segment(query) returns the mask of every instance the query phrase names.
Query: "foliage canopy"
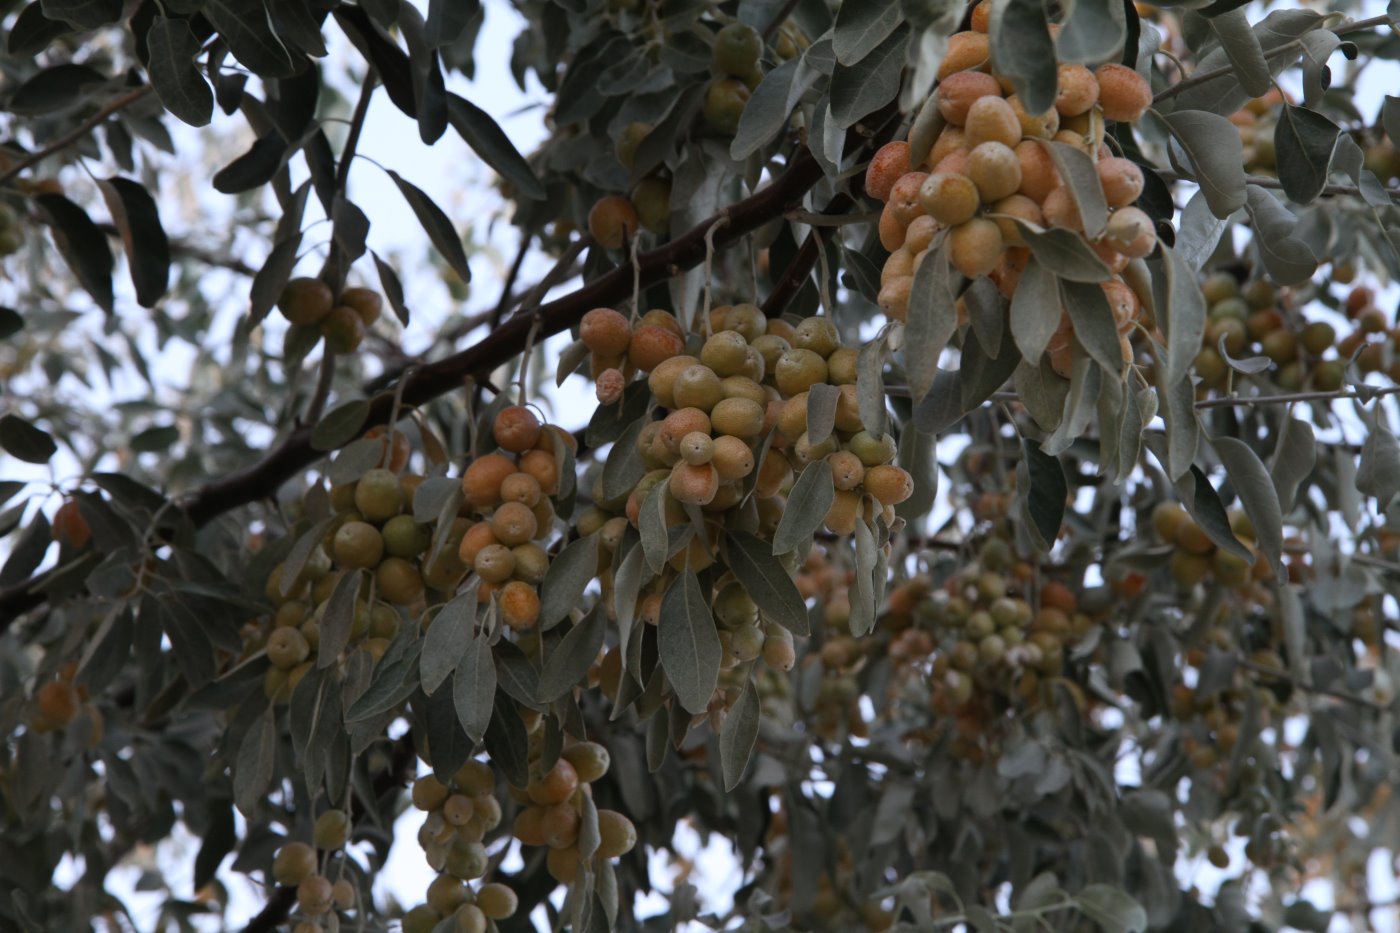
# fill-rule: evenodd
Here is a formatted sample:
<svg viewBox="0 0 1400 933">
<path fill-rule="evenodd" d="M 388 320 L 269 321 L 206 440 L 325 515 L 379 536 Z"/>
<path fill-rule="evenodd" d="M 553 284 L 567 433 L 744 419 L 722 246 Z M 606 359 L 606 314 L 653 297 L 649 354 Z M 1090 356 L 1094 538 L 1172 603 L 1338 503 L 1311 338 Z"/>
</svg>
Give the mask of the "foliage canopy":
<svg viewBox="0 0 1400 933">
<path fill-rule="evenodd" d="M 1400 55 L 1390 9 L 1026 0 L 515 0 L 509 77 L 476 74 L 486 12 L 479 0 L 0 0 L 0 379 L 0 548 L 0 928 L 132 928 L 114 879 L 138 863 L 164 929 L 224 929 L 251 889 L 262 899 L 246 930 L 768 929 L 1328 930 L 1335 913 L 1364 928 L 1377 913 L 1366 871 L 1400 843 L 1396 730 L 1400 333 L 1393 315 L 1400 100 L 1374 88 Z M 493 170 L 508 233 L 433 195 L 419 165 L 356 160 L 372 103 L 386 98 L 422 139 Z M 731 847 L 743 886 L 719 893 L 657 876 L 683 822 Z M 483 106 L 482 90 L 507 79 L 547 95 L 546 141 L 524 153 Z M 354 199 L 351 173 L 383 172 L 418 224 L 398 256 L 368 247 L 384 205 Z M 375 884 L 393 846 L 418 846 L 437 880 L 406 904 Z M 200 841 L 185 878 L 152 866 L 146 848 L 187 832 Z M 400 329 L 426 318 L 433 333 L 422 353 L 405 353 Z M 409 306 L 425 270 L 436 273 L 436 309 Z M 407 808 L 424 812 L 416 841 L 394 831 Z M 227 222 L 200 229 L 213 203 Z"/>
</svg>

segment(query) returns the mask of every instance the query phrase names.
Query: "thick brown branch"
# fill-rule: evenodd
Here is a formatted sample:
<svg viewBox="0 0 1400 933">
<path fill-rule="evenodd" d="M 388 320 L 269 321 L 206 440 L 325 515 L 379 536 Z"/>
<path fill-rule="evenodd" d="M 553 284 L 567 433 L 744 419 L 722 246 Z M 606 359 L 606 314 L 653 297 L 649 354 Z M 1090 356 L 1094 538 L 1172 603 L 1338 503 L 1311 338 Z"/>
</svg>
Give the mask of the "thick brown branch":
<svg viewBox="0 0 1400 933">
<path fill-rule="evenodd" d="M 631 293 L 633 269 L 625 263 L 569 294 L 542 305 L 532 314 L 516 315 L 477 343 L 460 352 L 419 368 L 403 395 L 404 405 L 417 406 L 460 387 L 465 377 L 487 378 L 496 367 L 524 350 L 534 320 L 539 319 L 539 339 L 570 329 L 590 308 L 618 303 Z M 782 175 L 755 195 L 730 207 L 667 244 L 638 256 L 639 273 L 643 288 L 664 280 L 678 271 L 695 266 L 705 258 L 705 234 L 723 217 L 729 218 L 714 238 L 717 247 L 731 244 L 789 209 L 821 178 L 821 170 L 814 158 L 802 150 Z M 195 524 L 201 525 L 226 512 L 265 496 L 299 470 L 307 468 L 324 454 L 310 446 L 310 424 L 292 433 L 261 462 L 213 482 L 185 498 L 182 504 Z M 389 416 L 393 401 L 393 394 L 385 391 L 372 398 L 368 423 L 379 423 Z M 9 607 L 0 602 L 0 618 L 7 617 Z"/>
</svg>

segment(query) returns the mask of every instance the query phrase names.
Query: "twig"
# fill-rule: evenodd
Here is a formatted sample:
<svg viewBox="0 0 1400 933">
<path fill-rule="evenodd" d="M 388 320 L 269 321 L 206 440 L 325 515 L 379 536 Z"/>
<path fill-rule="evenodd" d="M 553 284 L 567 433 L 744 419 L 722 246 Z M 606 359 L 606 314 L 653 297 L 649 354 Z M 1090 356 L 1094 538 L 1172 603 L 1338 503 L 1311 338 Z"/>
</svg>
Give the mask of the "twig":
<svg viewBox="0 0 1400 933">
<path fill-rule="evenodd" d="M 1378 388 L 1368 387 L 1364 390 L 1342 389 L 1331 391 L 1315 391 L 1263 396 L 1237 396 L 1200 400 L 1195 403 L 1196 408 L 1285 404 L 1296 402 L 1325 401 L 1354 398 L 1366 401 L 1400 392 L 1400 386 Z"/>
<path fill-rule="evenodd" d="M 1326 184 L 1319 193 L 1319 197 L 1362 196 L 1359 186 L 1340 184 Z M 1284 190 L 1283 184 L 1279 179 L 1267 176 L 1247 176 L 1244 182 L 1263 188 L 1275 190 Z M 1155 173 L 1165 181 L 1186 181 L 1194 184 L 1199 182 L 1191 176 L 1164 169 L 1154 169 Z M 1386 193 L 1393 202 L 1400 193 L 1387 188 Z"/>
<path fill-rule="evenodd" d="M 110 116 L 151 92 L 153 88 L 149 85 L 141 85 L 111 100 L 90 117 L 73 130 L 57 139 L 40 150 L 22 159 L 0 175 L 0 185 L 4 184 L 43 159 L 73 144 L 103 122 Z"/>
<path fill-rule="evenodd" d="M 1154 103 L 1170 99 L 1194 86 L 1232 74 L 1235 70 L 1234 65 L 1225 65 L 1203 73 L 1195 73 L 1188 77 L 1165 89 L 1154 97 Z M 1335 35 L 1341 36 L 1383 25 L 1389 25 L 1390 17 L 1382 15 L 1354 22 L 1332 30 Z M 1302 47 L 1302 39 L 1295 39 L 1274 49 L 1265 51 L 1266 58 L 1270 58 Z"/>
<path fill-rule="evenodd" d="M 775 280 L 773 288 L 761 308 L 767 317 L 775 318 L 780 316 L 808 279 L 811 270 L 818 260 L 817 229 L 812 229 L 786 270 Z M 848 194 L 841 194 L 833 198 L 824 214 L 839 216 L 856 202 Z M 814 227 L 819 226 L 809 221 L 802 221 Z"/>
<path fill-rule="evenodd" d="M 336 353 L 327 346 L 323 350 L 320 370 L 317 385 L 313 396 L 308 405 L 303 423 L 313 425 L 319 421 L 324 410 L 333 383 L 336 357 Z"/>
<path fill-rule="evenodd" d="M 278 886 L 260 913 L 252 919 L 244 930 L 244 933 L 271 933 L 281 925 L 296 903 L 296 888 L 291 886 Z"/>
<path fill-rule="evenodd" d="M 1290 672 L 1239 657 L 1238 662 L 1243 669 L 1274 678 L 1283 683 L 1289 683 L 1306 692 L 1329 697 L 1370 709 L 1377 712 L 1386 712 L 1390 707 L 1372 700 L 1342 691 L 1310 684 L 1294 683 Z"/>
<path fill-rule="evenodd" d="M 368 109 L 377 83 L 377 74 L 371 65 L 361 85 L 361 93 L 352 116 L 345 146 L 338 165 L 335 183 L 337 191 L 344 193 L 347 188 L 350 169 L 367 116 Z"/>
</svg>

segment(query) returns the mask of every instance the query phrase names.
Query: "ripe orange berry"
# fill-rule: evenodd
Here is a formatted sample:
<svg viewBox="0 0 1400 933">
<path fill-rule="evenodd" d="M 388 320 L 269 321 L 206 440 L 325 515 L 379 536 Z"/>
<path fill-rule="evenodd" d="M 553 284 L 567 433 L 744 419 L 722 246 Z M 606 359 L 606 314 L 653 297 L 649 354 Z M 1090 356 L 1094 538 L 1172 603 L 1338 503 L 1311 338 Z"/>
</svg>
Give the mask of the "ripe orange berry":
<svg viewBox="0 0 1400 933">
<path fill-rule="evenodd" d="M 940 83 L 937 90 L 939 111 L 947 121 L 957 126 L 963 126 L 971 107 L 978 99 L 989 96 L 1001 97 L 1000 86 L 995 78 L 988 74 L 978 71 L 961 71 L 950 75 Z"/>
<path fill-rule="evenodd" d="M 984 142 L 993 141 L 1002 143 L 1008 147 L 1013 147 L 1020 142 L 1023 135 L 1022 124 L 1014 108 L 1007 100 L 997 96 L 987 96 L 974 101 L 968 111 L 964 125 L 967 148 L 972 149 Z"/>
<path fill-rule="evenodd" d="M 983 203 L 992 203 L 1017 192 L 1022 182 L 1020 162 L 1014 150 L 1001 142 L 989 141 L 980 144 L 969 153 L 967 174 L 974 183 Z"/>
<path fill-rule="evenodd" d="M 489 522 L 493 533 L 501 544 L 510 547 L 526 543 L 534 538 L 538 529 L 535 516 L 531 508 L 519 502 L 505 502 L 496 509 Z"/>
<path fill-rule="evenodd" d="M 395 430 L 392 436 L 392 447 L 389 451 L 388 469 L 395 474 L 401 473 L 407 465 L 411 450 L 411 445 L 407 436 L 403 432 Z M 381 450 L 388 449 L 391 443 L 388 437 L 389 431 L 385 425 L 376 425 L 368 430 L 364 436 L 368 439 L 383 438 Z M 411 503 L 411 496 L 406 497 Z M 380 462 L 383 462 L 382 456 Z"/>
<path fill-rule="evenodd" d="M 35 693 L 37 712 L 32 724 L 36 731 L 45 732 L 64 728 L 73 722 L 79 712 L 81 701 L 78 691 L 71 683 L 63 680 L 45 682 Z"/>
<path fill-rule="evenodd" d="M 1075 64 L 1061 64 L 1058 69 L 1058 87 L 1056 99 L 1056 109 L 1062 117 L 1072 117 L 1085 113 L 1091 109 L 1099 99 L 1099 85 L 1093 73 L 1083 65 Z"/>
<path fill-rule="evenodd" d="M 898 179 L 912 170 L 909 159 L 910 147 L 906 141 L 892 141 L 882 146 L 875 154 L 867 167 L 865 182 L 866 191 L 870 196 L 882 201 L 888 201 L 892 188 Z"/>
<path fill-rule="evenodd" d="M 285 287 L 278 300 L 278 308 L 290 323 L 302 325 L 317 324 L 330 313 L 335 304 L 332 290 L 326 283 L 318 278 L 308 277 L 298 277 L 290 280 Z"/>
<path fill-rule="evenodd" d="M 681 337 L 667 329 L 654 325 L 647 324 L 639 327 L 633 332 L 628 352 L 628 359 L 638 370 L 649 373 L 664 361 L 681 354 L 684 348 L 684 343 Z"/>
<path fill-rule="evenodd" d="M 955 226 L 969 220 L 976 215 L 981 203 L 976 184 L 967 175 L 938 172 L 927 176 L 920 189 L 921 203 L 926 214 L 939 223 L 949 226 Z"/>
<path fill-rule="evenodd" d="M 1134 207 L 1125 207 L 1114 211 L 1109 219 L 1104 239 L 1116 249 L 1130 258 L 1139 258 L 1147 256 L 1156 248 L 1156 234 L 1155 225 L 1150 217 L 1143 211 Z"/>
<path fill-rule="evenodd" d="M 462 479 L 463 494 L 467 504 L 477 508 L 493 507 L 499 503 L 501 485 L 505 478 L 517 471 L 517 467 L 508 457 L 493 453 L 477 458 L 465 470 Z"/>
<path fill-rule="evenodd" d="M 895 209 L 892 204 L 887 204 L 881 213 L 878 223 L 878 230 L 881 244 L 887 250 L 892 252 L 902 246 L 906 235 L 906 224 L 899 220 Z"/>
<path fill-rule="evenodd" d="M 974 218 L 952 229 L 949 238 L 949 256 L 955 268 L 970 279 L 985 275 L 995 269 L 1001 257 L 1004 245 L 1000 229 L 994 221 L 983 218 Z"/>
<path fill-rule="evenodd" d="M 750 474 L 754 467 L 754 455 L 752 450 L 742 439 L 729 435 L 723 435 L 714 439 L 711 464 L 717 471 L 720 481 L 728 482 L 740 479 Z"/>
<path fill-rule="evenodd" d="M 378 320 L 382 313 L 383 300 L 378 293 L 370 289 L 362 287 L 351 287 L 345 289 L 342 294 L 339 303 L 354 310 L 361 318 L 367 327 L 372 325 Z"/>
<path fill-rule="evenodd" d="M 534 477 L 545 496 L 556 496 L 559 492 L 559 467 L 553 452 L 537 448 L 526 452 L 520 457 L 519 466 L 520 471 Z M 545 504 L 542 499 L 541 505 Z"/>
<path fill-rule="evenodd" d="M 1041 227 L 1045 225 L 1045 219 L 1039 205 L 1027 196 L 1020 194 L 1013 194 L 991 205 L 991 213 L 1006 216 L 995 218 L 1005 242 L 1008 246 L 1022 247 L 1026 245 L 1021 225 L 1011 218 L 1016 218 Z"/>
<path fill-rule="evenodd" d="M 538 621 L 541 606 L 539 596 L 534 587 L 524 581 L 514 580 L 505 584 L 501 589 L 499 595 L 499 604 L 503 619 L 508 626 L 519 631 L 533 628 Z"/>
<path fill-rule="evenodd" d="M 611 357 L 620 356 L 626 353 L 631 340 L 632 333 L 631 326 L 626 316 L 611 308 L 595 308 L 585 314 L 580 323 L 580 339 L 592 353 Z"/>
<path fill-rule="evenodd" d="M 990 59 L 989 40 L 985 29 L 976 30 L 974 25 L 974 31 L 962 31 L 949 36 L 946 53 L 937 73 L 938 80 L 944 81 L 955 73 L 981 67 Z"/>
<path fill-rule="evenodd" d="M 912 476 L 901 467 L 891 464 L 873 466 L 865 472 L 863 487 L 883 505 L 895 505 L 906 500 L 914 493 L 914 482 Z"/>
<path fill-rule="evenodd" d="M 1018 192 L 1041 204 L 1050 192 L 1060 185 L 1060 180 L 1054 164 L 1044 146 L 1033 140 L 1024 140 L 1014 148 L 1021 167 L 1021 184 Z"/>
<path fill-rule="evenodd" d="M 580 819 L 578 813 L 569 802 L 562 802 L 545 808 L 541 817 L 541 824 L 545 837 L 545 844 L 554 849 L 569 848 L 577 843 Z"/>
<path fill-rule="evenodd" d="M 331 910 L 333 902 L 333 886 L 329 879 L 319 875 L 312 875 L 301 882 L 297 889 L 297 903 L 302 912 L 310 916 L 319 916 L 327 913 Z"/>
<path fill-rule="evenodd" d="M 487 546 L 500 543 L 493 532 L 489 522 L 482 522 L 468 527 L 461 538 L 457 556 L 467 566 L 473 565 L 479 552 Z"/>
<path fill-rule="evenodd" d="M 78 550 L 86 547 L 91 539 L 91 528 L 81 513 L 78 501 L 70 499 L 62 504 L 54 515 L 51 527 L 51 537 L 62 546 Z"/>
<path fill-rule="evenodd" d="M 573 765 L 565 758 L 561 757 L 550 770 L 533 778 L 525 790 L 531 801 L 542 806 L 548 806 L 563 803 L 571 798 L 579 783 L 578 774 Z"/>
<path fill-rule="evenodd" d="M 1013 94 L 1005 99 L 1018 119 L 1023 137 L 1040 138 L 1052 138 L 1058 130 L 1060 123 L 1060 114 L 1053 106 L 1042 114 L 1032 114 L 1027 111 L 1018 95 Z M 1014 147 L 1016 143 L 1008 143 Z"/>
<path fill-rule="evenodd" d="M 526 407 L 517 405 L 504 408 L 496 415 L 493 426 L 493 433 L 497 444 L 505 450 L 515 453 L 522 453 L 533 448 L 538 441 L 541 433 L 541 423 L 532 411 Z"/>
<path fill-rule="evenodd" d="M 637 833 L 635 827 L 628 817 L 617 811 L 600 808 L 598 815 L 600 842 L 596 857 L 607 859 L 617 858 L 632 850 L 637 842 Z"/>
<path fill-rule="evenodd" d="M 1112 157 L 1098 161 L 1096 168 L 1109 208 L 1120 208 L 1129 205 L 1139 197 L 1144 189 L 1145 181 L 1141 168 L 1135 163 L 1128 159 L 1120 157 Z"/>
<path fill-rule="evenodd" d="M 669 489 L 676 501 L 684 504 L 707 505 L 714 499 L 719 489 L 719 476 L 715 467 L 710 464 L 695 466 L 680 461 L 672 469 L 669 482 Z"/>
<path fill-rule="evenodd" d="M 604 249 L 620 249 L 635 237 L 640 220 L 637 211 L 628 198 L 618 195 L 611 195 L 599 199 L 590 210 L 587 221 L 589 233 Z"/>
<path fill-rule="evenodd" d="M 1140 119 L 1152 103 L 1152 90 L 1147 81 L 1134 70 L 1118 63 L 1109 63 L 1100 66 L 1095 73 L 1099 87 L 1099 102 L 1105 119 L 1123 122 L 1134 122 Z"/>
<path fill-rule="evenodd" d="M 921 187 L 927 177 L 927 173 L 920 171 L 912 171 L 901 177 L 895 184 L 890 195 L 889 208 L 895 219 L 901 226 L 905 227 L 924 212 L 920 197 Z"/>
<path fill-rule="evenodd" d="M 1077 204 L 1067 186 L 1062 185 L 1050 192 L 1043 201 L 1042 208 L 1046 220 L 1050 225 L 1078 232 L 1083 232 L 1083 223 Z"/>
</svg>

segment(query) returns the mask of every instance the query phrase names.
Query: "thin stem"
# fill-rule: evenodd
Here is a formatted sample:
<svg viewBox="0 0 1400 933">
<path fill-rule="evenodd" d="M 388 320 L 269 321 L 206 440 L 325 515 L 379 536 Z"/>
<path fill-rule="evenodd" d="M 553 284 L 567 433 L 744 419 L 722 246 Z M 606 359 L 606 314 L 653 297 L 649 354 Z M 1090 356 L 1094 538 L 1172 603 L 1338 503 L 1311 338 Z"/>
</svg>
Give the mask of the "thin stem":
<svg viewBox="0 0 1400 933">
<path fill-rule="evenodd" d="M 782 7 L 778 10 L 765 26 L 761 34 L 765 42 L 771 38 L 798 5 L 799 0 L 786 0 Z"/>
<path fill-rule="evenodd" d="M 1379 388 L 1368 387 L 1364 390 L 1342 389 L 1331 391 L 1311 391 L 1267 396 L 1229 397 L 1200 400 L 1195 403 L 1195 408 L 1272 405 L 1299 402 L 1324 401 L 1353 398 L 1366 401 L 1400 392 L 1400 386 Z"/>
<path fill-rule="evenodd" d="M 149 85 L 141 85 L 111 100 L 90 117 L 73 130 L 36 152 L 22 159 L 0 175 L 0 185 L 3 185 L 27 169 L 45 158 L 72 145 L 103 122 L 110 116 L 145 96 L 154 89 Z"/>
<path fill-rule="evenodd" d="M 337 190 L 343 194 L 347 188 L 350 170 L 366 120 L 373 93 L 377 84 L 377 74 L 371 66 L 362 83 L 361 93 L 350 121 L 350 126 L 345 145 L 337 170 L 335 185 Z"/>
<path fill-rule="evenodd" d="M 308 405 L 303 423 L 313 425 L 320 420 L 330 393 L 334 377 L 336 353 L 327 346 L 324 350 L 317 384 L 315 392 Z"/>
<path fill-rule="evenodd" d="M 1340 184 L 1327 184 L 1321 189 L 1319 196 L 1326 197 L 1361 196 L 1360 186 Z M 1267 176 L 1247 176 L 1244 182 L 1263 188 L 1274 190 L 1283 190 L 1283 184 L 1279 179 Z M 1182 181 L 1197 183 L 1196 179 L 1190 176 L 1164 169 L 1153 169 L 1164 181 Z M 1386 188 L 1386 192 L 1393 202 L 1399 193 Z"/>
<path fill-rule="evenodd" d="M 1232 74 L 1235 70 L 1234 65 L 1225 65 L 1203 73 L 1196 73 L 1165 89 L 1154 97 L 1154 103 L 1170 99 L 1197 85 Z M 1341 36 L 1383 25 L 1390 25 L 1389 17 L 1382 15 L 1354 22 L 1332 30 L 1334 34 Z M 1295 39 L 1274 49 L 1265 51 L 1266 58 L 1271 58 L 1287 52 L 1294 51 L 1302 47 L 1302 39 Z"/>
</svg>

